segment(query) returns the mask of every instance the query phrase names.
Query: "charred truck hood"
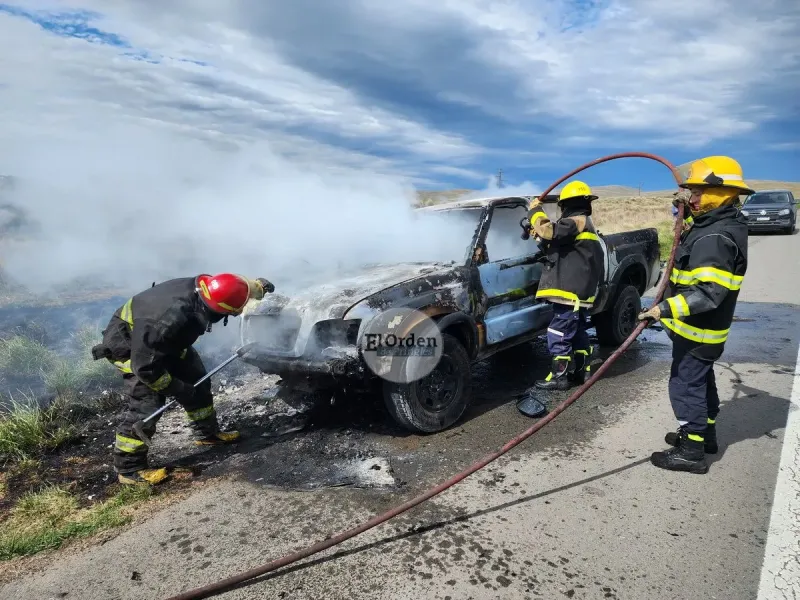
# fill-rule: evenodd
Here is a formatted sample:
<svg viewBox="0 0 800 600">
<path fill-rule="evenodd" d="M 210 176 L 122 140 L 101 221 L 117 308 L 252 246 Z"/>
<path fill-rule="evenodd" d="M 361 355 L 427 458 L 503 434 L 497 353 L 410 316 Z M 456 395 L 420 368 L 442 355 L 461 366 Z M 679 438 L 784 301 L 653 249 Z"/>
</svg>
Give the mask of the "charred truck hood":
<svg viewBox="0 0 800 600">
<path fill-rule="evenodd" d="M 363 269 L 356 275 L 309 287 L 291 297 L 279 294 L 272 294 L 259 301 L 249 303 L 241 318 L 241 340 L 243 344 L 254 343 L 254 348 L 243 359 L 265 372 L 283 375 L 288 371 L 344 374 L 358 358 L 357 343 L 359 332 L 366 322 L 382 310 L 399 306 L 414 307 L 418 303 L 429 305 L 432 294 L 441 305 L 451 305 L 457 310 L 469 307 L 465 268 L 452 263 L 404 263 L 385 265 L 376 265 Z"/>
</svg>

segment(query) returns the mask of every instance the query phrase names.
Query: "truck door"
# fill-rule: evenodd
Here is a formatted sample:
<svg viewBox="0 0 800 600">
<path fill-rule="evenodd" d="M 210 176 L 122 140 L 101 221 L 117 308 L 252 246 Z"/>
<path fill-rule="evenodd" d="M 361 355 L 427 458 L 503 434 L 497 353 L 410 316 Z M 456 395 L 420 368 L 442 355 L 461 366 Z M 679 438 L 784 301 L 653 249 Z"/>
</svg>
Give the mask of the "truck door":
<svg viewBox="0 0 800 600">
<path fill-rule="evenodd" d="M 548 304 L 534 299 L 542 269 L 542 264 L 532 261 L 539 245 L 532 239 L 524 240 L 520 239 L 521 229 L 518 222 L 528 214 L 525 206 L 515 207 L 495 207 L 486 241 L 486 249 L 489 261 L 478 267 L 481 285 L 488 299 L 488 309 L 484 316 L 486 331 L 486 344 L 492 345 L 518 336 L 545 329 L 551 318 L 552 310 Z"/>
</svg>

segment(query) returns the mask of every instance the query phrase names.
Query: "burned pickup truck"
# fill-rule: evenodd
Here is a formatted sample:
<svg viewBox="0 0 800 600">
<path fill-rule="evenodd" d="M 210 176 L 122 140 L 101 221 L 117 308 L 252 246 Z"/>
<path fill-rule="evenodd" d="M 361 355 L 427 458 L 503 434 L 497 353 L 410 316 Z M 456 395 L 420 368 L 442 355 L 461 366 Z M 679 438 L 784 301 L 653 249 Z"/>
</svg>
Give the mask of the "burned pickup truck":
<svg viewBox="0 0 800 600">
<path fill-rule="evenodd" d="M 372 393 L 382 397 L 392 418 L 403 427 L 418 434 L 443 430 L 458 421 L 471 401 L 470 365 L 498 352 L 545 334 L 553 310 L 550 305 L 535 298 L 542 267 L 534 239 L 522 239 L 520 220 L 525 217 L 531 197 L 515 196 L 465 200 L 415 210 L 422 223 L 427 219 L 450 219 L 463 223 L 465 253 L 461 261 L 369 265 L 350 276 L 311 287 L 291 298 L 276 293 L 248 306 L 241 320 L 241 342 L 255 344 L 245 360 L 265 373 L 280 375 L 283 398 L 303 398 L 298 403 L 327 402 L 342 390 Z M 658 232 L 651 228 L 608 235 L 599 233 L 605 256 L 605 271 L 594 308 L 589 313 L 600 345 L 619 346 L 634 329 L 642 295 L 658 282 L 660 275 Z M 360 343 L 366 324 L 384 311 L 400 307 L 416 309 L 437 322 L 444 343 L 441 357 L 432 373 L 409 384 L 396 383 L 377 377 L 365 362 Z M 556 205 L 549 196 L 544 203 L 550 217 L 558 217 Z"/>
</svg>

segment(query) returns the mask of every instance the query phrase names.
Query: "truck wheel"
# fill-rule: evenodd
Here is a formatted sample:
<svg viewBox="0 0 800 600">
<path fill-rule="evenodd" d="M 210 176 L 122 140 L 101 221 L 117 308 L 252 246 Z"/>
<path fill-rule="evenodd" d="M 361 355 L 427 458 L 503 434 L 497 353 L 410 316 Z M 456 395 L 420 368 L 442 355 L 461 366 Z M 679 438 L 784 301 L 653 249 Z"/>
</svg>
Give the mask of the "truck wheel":
<svg viewBox="0 0 800 600">
<path fill-rule="evenodd" d="M 607 311 L 592 316 L 592 322 L 596 330 L 598 341 L 601 346 L 615 347 L 621 345 L 633 331 L 637 324 L 637 316 L 641 310 L 641 300 L 637 288 L 633 285 L 628 284 L 622 286 L 616 297 L 613 307 Z"/>
<path fill-rule="evenodd" d="M 391 416 L 401 426 L 415 433 L 433 433 L 446 429 L 459 419 L 471 401 L 471 383 L 470 360 L 466 350 L 456 337 L 443 332 L 443 353 L 437 366 L 428 376 L 408 384 L 400 384 L 384 380 L 383 387 L 384 402 Z"/>
</svg>

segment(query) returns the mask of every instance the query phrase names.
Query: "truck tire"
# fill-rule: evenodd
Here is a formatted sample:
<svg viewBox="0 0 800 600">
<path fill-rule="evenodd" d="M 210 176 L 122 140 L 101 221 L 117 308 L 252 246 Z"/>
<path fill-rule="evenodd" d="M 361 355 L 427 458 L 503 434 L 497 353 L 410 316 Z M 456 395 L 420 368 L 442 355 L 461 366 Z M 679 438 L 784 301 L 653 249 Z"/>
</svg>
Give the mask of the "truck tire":
<svg viewBox="0 0 800 600">
<path fill-rule="evenodd" d="M 613 305 L 611 309 L 592 316 L 592 323 L 596 330 L 598 342 L 601 346 L 612 347 L 620 346 L 634 330 L 637 324 L 637 316 L 641 309 L 641 300 L 638 290 L 634 285 L 623 284 L 617 294 Z"/>
<path fill-rule="evenodd" d="M 434 433 L 448 428 L 460 418 L 471 401 L 471 363 L 467 351 L 457 338 L 447 333 L 443 333 L 443 352 L 438 365 L 428 376 L 408 384 L 393 383 L 387 380 L 383 383 L 384 402 L 392 418 L 401 426 L 414 433 Z M 449 391 L 442 387 L 452 387 Z"/>
</svg>

